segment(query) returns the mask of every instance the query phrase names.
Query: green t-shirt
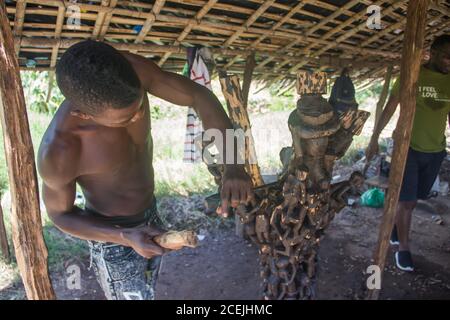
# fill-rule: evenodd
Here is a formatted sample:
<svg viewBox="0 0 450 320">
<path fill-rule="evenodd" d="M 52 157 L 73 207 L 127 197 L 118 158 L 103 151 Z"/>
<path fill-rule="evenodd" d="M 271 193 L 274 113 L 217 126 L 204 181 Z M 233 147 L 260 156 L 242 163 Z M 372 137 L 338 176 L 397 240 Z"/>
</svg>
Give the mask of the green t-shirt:
<svg viewBox="0 0 450 320">
<path fill-rule="evenodd" d="M 443 151 L 446 147 L 446 143 L 445 132 L 447 124 L 447 118 L 450 111 L 450 74 L 444 74 L 430 70 L 422 66 L 420 70 L 418 82 L 418 90 L 416 98 L 416 108 L 410 145 L 411 148 L 417 151 L 430 153 Z M 400 83 L 399 78 L 397 78 L 390 93 L 398 96 Z"/>
</svg>

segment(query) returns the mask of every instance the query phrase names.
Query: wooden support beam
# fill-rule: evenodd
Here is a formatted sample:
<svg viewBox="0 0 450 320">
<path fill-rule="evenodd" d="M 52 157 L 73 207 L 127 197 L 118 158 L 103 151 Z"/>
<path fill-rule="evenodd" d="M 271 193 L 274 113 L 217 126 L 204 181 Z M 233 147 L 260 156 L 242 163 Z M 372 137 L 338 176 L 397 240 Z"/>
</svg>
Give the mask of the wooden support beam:
<svg viewBox="0 0 450 320">
<path fill-rule="evenodd" d="M 307 30 L 305 36 L 311 35 L 325 25 L 330 22 L 350 8 L 354 6 L 354 5 L 360 1 L 356 0 L 352 0 L 344 6 L 343 7 L 338 9 L 333 13 L 327 17 L 323 19 L 317 24 Z M 281 49 L 281 52 L 285 52 L 290 49 L 299 44 L 301 39 L 296 39 Z M 273 60 L 273 59 L 269 60 L 270 58 L 269 56 L 269 58 L 265 60 L 260 63 L 261 67 Z"/>
<path fill-rule="evenodd" d="M 275 1 L 271 0 L 269 1 L 265 1 L 245 22 L 240 28 L 236 31 L 224 42 L 223 46 L 228 47 L 246 30 L 272 5 Z M 242 56 L 236 56 L 224 67 L 226 68 L 230 67 L 233 64 Z"/>
<path fill-rule="evenodd" d="M 401 185 L 403 178 L 407 156 L 408 152 L 416 105 L 417 84 L 421 63 L 424 41 L 427 10 L 431 0 L 410 0 L 408 4 L 407 15 L 407 19 L 403 44 L 400 78 L 400 114 L 395 131 L 394 142 L 394 146 L 389 177 L 389 184 L 384 211 L 380 227 L 377 247 L 374 256 L 374 264 L 379 266 L 382 275 L 389 246 L 389 240 L 394 224 Z M 378 299 L 380 290 L 374 289 L 368 292 L 368 299 Z"/>
<path fill-rule="evenodd" d="M 114 11 L 115 6 L 116 7 L 118 0 L 110 0 L 109 7 L 110 9 L 106 14 L 104 18 L 103 23 L 99 32 L 98 36 L 98 40 L 103 41 L 106 34 L 109 28 Z"/>
<path fill-rule="evenodd" d="M 55 30 L 55 39 L 60 39 L 64 23 L 64 19 L 66 10 L 66 8 L 62 6 L 61 6 L 59 7 L 58 8 L 58 12 Z M 59 50 L 59 42 L 53 46 L 52 51 L 50 64 L 50 68 L 55 68 L 57 61 Z M 50 100 L 50 99 L 53 87 L 54 71 L 49 71 L 49 80 L 46 100 L 47 104 Z"/>
<path fill-rule="evenodd" d="M 16 4 L 16 11 L 14 23 L 14 28 L 13 32 L 15 39 L 16 37 L 20 39 L 22 34 L 24 22 L 26 6 L 26 2 L 23 0 L 18 0 Z M 17 56 L 19 56 L 20 48 L 20 41 L 19 41 L 15 43 L 15 51 Z"/>
<path fill-rule="evenodd" d="M 287 72 L 290 73 L 294 73 L 299 69 L 307 64 L 312 58 L 319 57 L 328 50 L 334 47 L 339 43 L 350 37 L 358 32 L 367 28 L 366 21 L 365 21 L 352 29 L 347 31 L 332 42 L 316 51 L 311 54 L 302 61 L 289 68 Z M 331 31 L 322 36 L 322 39 L 327 39 L 338 32 L 348 26 L 352 25 L 353 22 L 359 20 L 366 14 L 364 9 L 363 11 L 355 15 Z M 397 8 L 402 5 L 401 0 L 394 0 L 392 6 L 385 10 L 385 12 L 391 12 Z M 309 52 L 317 44 L 313 43 L 308 45 L 305 51 Z M 276 70 L 282 69 L 280 68 L 291 61 L 287 60 L 279 65 Z M 376 2 L 375 1 L 374 5 L 380 5 L 387 1 L 385 0 L 380 0 Z M 275 81 L 279 80 L 284 76 L 278 76 Z"/>
<path fill-rule="evenodd" d="M 254 187 L 262 186 L 264 182 L 258 165 L 249 163 L 252 154 L 256 160 L 256 153 L 251 132 L 251 126 L 247 110 L 244 106 L 244 101 L 238 77 L 236 75 L 220 78 L 221 85 L 223 94 L 227 103 L 230 118 L 235 128 L 242 128 L 246 132 L 250 132 L 250 135 L 245 144 L 245 163 L 246 170 L 252 179 Z"/>
<path fill-rule="evenodd" d="M 42 222 L 40 213 L 38 189 L 33 147 L 31 139 L 23 90 L 20 78 L 18 61 L 14 51 L 14 40 L 6 13 L 6 9 L 3 1 L 0 5 L 0 116 L 2 124 L 6 157 L 8 168 L 9 183 L 12 201 L 11 219 L 13 239 L 17 262 L 28 299 L 56 299 L 48 273 L 47 257 L 48 253 L 45 244 L 42 232 Z"/>
<path fill-rule="evenodd" d="M 302 1 L 299 3 L 294 7 L 290 10 L 289 10 L 287 14 L 273 26 L 272 25 L 271 31 L 274 31 L 281 27 L 283 24 L 290 20 L 292 16 L 296 13 L 305 5 L 311 1 Z M 268 37 L 269 36 L 264 34 L 260 36 L 250 45 L 250 48 L 256 48 L 262 41 Z M 242 56 L 236 55 L 225 67 L 225 68 L 229 67 L 235 63 Z M 262 63 L 260 68 L 261 68 L 272 60 L 268 60 L 270 61 L 264 62 Z M 266 59 L 267 60 L 271 58 Z"/>
<path fill-rule="evenodd" d="M 55 78 L 55 74 L 54 70 L 50 70 L 49 73 L 48 86 L 47 90 L 46 103 L 50 103 L 49 102 L 51 98 L 51 95 L 53 87 L 53 83 Z"/>
<path fill-rule="evenodd" d="M 4 222 L 3 209 L 2 211 L 1 203 L 0 206 L 0 247 L 1 253 L 3 257 L 8 264 L 11 260 L 10 255 L 9 245 L 8 243 L 6 230 Z M 0 201 L 1 199 L 1 194 L 0 196 Z"/>
<path fill-rule="evenodd" d="M 258 8 L 245 22 L 232 36 L 225 41 L 224 46 L 227 47 L 231 45 L 240 35 L 258 19 L 275 1 L 273 0 L 267 0 L 260 6 Z"/>
<path fill-rule="evenodd" d="M 298 12 L 302 7 L 309 3 L 315 1 L 306 0 L 305 1 L 301 1 L 294 7 L 290 10 L 288 12 L 285 16 L 274 25 L 272 26 L 271 31 L 274 31 L 281 27 L 284 24 L 290 20 L 292 16 Z M 256 46 L 262 42 L 262 41 L 268 37 L 268 35 L 261 35 L 249 46 L 252 48 L 256 48 Z"/>
<path fill-rule="evenodd" d="M 173 45 L 165 45 L 147 44 L 121 43 L 105 41 L 103 41 L 119 50 L 127 51 L 134 50 L 142 52 L 157 53 L 164 53 L 169 52 L 173 54 L 185 54 L 186 47 Z M 50 48 L 59 43 L 59 49 L 65 49 L 83 40 L 79 39 L 59 39 L 37 38 L 24 37 L 21 40 L 22 47 L 24 50 L 30 48 L 36 49 L 41 48 Z M 214 48 L 210 48 L 213 53 L 220 54 L 224 56 L 237 56 L 235 55 L 247 56 L 249 52 L 245 50 Z M 257 55 L 273 56 L 273 59 L 285 56 L 285 54 L 274 51 L 275 52 L 270 51 L 254 50 Z M 384 57 L 390 59 L 386 60 L 388 64 L 394 59 L 398 59 L 401 54 L 387 54 L 389 55 Z M 295 62 L 301 62 L 301 57 L 297 58 L 293 56 L 292 61 Z M 312 58 L 310 62 L 319 62 L 317 58 Z M 364 51 L 360 51 L 360 53 L 368 53 Z M 257 70 L 260 65 L 259 65 L 254 69 Z"/>
<path fill-rule="evenodd" d="M 374 68 L 393 65 L 398 65 L 400 62 L 397 60 L 388 60 L 386 59 L 378 61 L 373 61 L 365 59 L 360 59 L 360 60 L 340 58 L 329 56 L 324 55 L 314 60 L 313 58 L 311 61 L 317 62 L 318 65 L 323 66 L 329 66 L 335 68 L 342 69 L 342 68 L 351 66 L 353 69 L 368 68 Z"/>
<path fill-rule="evenodd" d="M 234 128 L 240 128 L 244 130 L 244 132 L 249 132 L 250 134 L 245 142 L 245 167 L 247 172 L 250 176 L 254 187 L 258 187 L 264 184 L 264 182 L 258 165 L 249 163 L 250 156 L 252 155 L 256 158 L 256 151 L 253 142 L 253 137 L 251 133 L 251 126 L 246 106 L 246 101 L 241 90 L 238 77 L 234 75 L 220 78 L 221 85 L 223 94 L 227 103 L 230 118 L 233 124 Z M 235 232 L 237 236 L 243 237 L 244 233 L 243 225 L 240 220 L 237 214 L 235 217 Z"/>
<path fill-rule="evenodd" d="M 106 11 L 99 11 L 97 14 L 97 16 L 93 32 L 91 38 L 91 39 L 96 40 L 98 37 L 102 27 L 104 23 L 104 20 L 106 15 Z M 104 7 L 108 7 L 109 5 L 110 0 L 101 0 L 101 6 Z"/>
<path fill-rule="evenodd" d="M 134 42 L 135 43 L 137 44 L 142 42 L 147 34 L 151 31 L 152 26 L 156 19 L 156 16 L 159 14 L 165 3 L 165 0 L 156 0 L 154 5 L 151 10 L 148 14 L 147 18 Z"/>
<path fill-rule="evenodd" d="M 199 22 L 201 22 L 201 20 L 208 12 L 217 2 L 219 0 L 209 0 L 207 4 L 195 15 L 195 20 Z M 178 45 L 186 38 L 193 28 L 194 27 L 194 23 L 193 22 L 189 22 L 188 24 L 183 30 L 174 43 L 174 45 Z M 157 64 L 161 67 L 170 56 L 171 54 L 172 53 L 168 52 L 167 51 Z"/>
<path fill-rule="evenodd" d="M 252 54 L 248 55 L 246 62 L 243 79 L 242 92 L 243 98 L 244 108 L 247 109 L 248 101 L 248 97 L 250 89 L 253 73 L 256 64 L 255 59 L 255 54 L 253 51 Z"/>
<path fill-rule="evenodd" d="M 390 83 L 392 74 L 393 68 L 392 66 L 388 66 L 386 72 L 384 82 L 381 94 L 378 102 L 376 107 L 375 118 L 375 124 L 377 124 L 381 115 L 384 106 L 386 102 L 388 96 Z"/>
</svg>

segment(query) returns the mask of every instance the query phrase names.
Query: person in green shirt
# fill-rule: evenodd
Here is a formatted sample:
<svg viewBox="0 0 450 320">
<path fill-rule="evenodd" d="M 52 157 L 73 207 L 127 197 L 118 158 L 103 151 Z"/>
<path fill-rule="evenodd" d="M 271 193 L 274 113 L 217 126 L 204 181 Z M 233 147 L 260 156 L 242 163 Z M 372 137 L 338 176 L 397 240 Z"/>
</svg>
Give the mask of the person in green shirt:
<svg viewBox="0 0 450 320">
<path fill-rule="evenodd" d="M 438 36 L 431 45 L 429 61 L 420 68 L 416 101 L 416 110 L 413 125 L 412 133 L 400 195 L 394 228 L 391 237 L 391 244 L 398 244 L 399 248 L 395 255 L 395 262 L 398 268 L 405 271 L 413 271 L 414 269 L 409 243 L 409 235 L 412 213 L 419 199 L 427 199 L 433 184 L 438 174 L 442 162 L 446 155 L 446 143 L 445 132 L 447 124 L 447 120 L 450 110 L 450 34 Z M 389 99 L 381 115 L 380 120 L 376 123 L 372 137 L 366 152 L 366 158 L 369 162 L 378 151 L 378 137 L 393 115 L 400 101 L 399 87 L 401 82 L 397 79 L 392 88 Z"/>
</svg>

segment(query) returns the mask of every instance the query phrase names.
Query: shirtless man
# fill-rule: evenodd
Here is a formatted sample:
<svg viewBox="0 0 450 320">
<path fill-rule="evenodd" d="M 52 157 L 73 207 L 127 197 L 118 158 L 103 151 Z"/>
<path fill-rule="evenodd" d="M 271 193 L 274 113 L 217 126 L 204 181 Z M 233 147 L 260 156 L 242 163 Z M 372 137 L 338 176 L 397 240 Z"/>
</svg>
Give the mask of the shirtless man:
<svg viewBox="0 0 450 320">
<path fill-rule="evenodd" d="M 214 128 L 221 130 L 225 138 L 225 129 L 232 129 L 231 123 L 217 98 L 207 89 L 180 75 L 163 71 L 152 61 L 137 55 L 119 52 L 107 44 L 88 40 L 80 42 L 69 48 L 62 56 L 56 68 L 56 77 L 58 85 L 66 99 L 59 108 L 44 135 L 38 152 L 38 168 L 43 181 L 43 197 L 49 217 L 60 230 L 81 239 L 88 240 L 91 251 L 91 258 L 98 280 L 108 299 L 153 299 L 155 282 L 164 249 L 153 243 L 152 238 L 162 232 L 163 226 L 157 214 L 154 193 L 154 175 L 152 165 L 152 144 L 148 93 L 177 105 L 192 106 L 202 119 L 205 129 Z M 236 207 L 239 203 L 249 201 L 252 197 L 252 184 L 242 165 L 225 165 L 222 192 L 222 213 L 226 215 L 228 206 Z M 74 206 L 77 182 L 81 188 L 86 200 L 85 209 Z"/>
</svg>

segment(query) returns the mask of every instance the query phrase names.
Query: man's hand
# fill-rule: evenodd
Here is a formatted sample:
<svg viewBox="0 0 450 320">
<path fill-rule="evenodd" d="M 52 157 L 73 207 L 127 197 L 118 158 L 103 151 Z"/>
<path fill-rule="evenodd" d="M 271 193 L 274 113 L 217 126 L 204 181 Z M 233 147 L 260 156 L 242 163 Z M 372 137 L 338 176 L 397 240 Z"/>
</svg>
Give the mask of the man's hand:
<svg viewBox="0 0 450 320">
<path fill-rule="evenodd" d="M 230 206 L 235 208 L 241 203 L 248 204 L 249 201 L 253 201 L 254 197 L 253 191 L 253 187 L 250 176 L 246 172 L 243 166 L 239 165 L 232 165 L 225 168 L 222 180 L 221 201 L 221 206 L 218 210 L 218 214 L 224 217 L 228 217 L 228 210 Z"/>
<path fill-rule="evenodd" d="M 162 255 L 166 250 L 155 243 L 152 239 L 156 236 L 164 233 L 164 231 L 153 227 L 147 226 L 141 226 L 143 227 L 130 228 L 125 230 L 120 234 L 126 245 L 131 247 L 139 254 L 144 257 L 148 259 L 152 258 L 153 256 Z"/>
<path fill-rule="evenodd" d="M 379 148 L 378 139 L 375 139 L 373 136 L 368 146 L 365 153 L 366 157 L 366 162 L 368 163 L 372 160 L 375 155 L 379 153 Z"/>
</svg>

